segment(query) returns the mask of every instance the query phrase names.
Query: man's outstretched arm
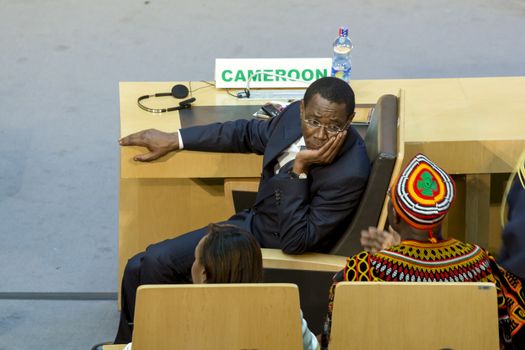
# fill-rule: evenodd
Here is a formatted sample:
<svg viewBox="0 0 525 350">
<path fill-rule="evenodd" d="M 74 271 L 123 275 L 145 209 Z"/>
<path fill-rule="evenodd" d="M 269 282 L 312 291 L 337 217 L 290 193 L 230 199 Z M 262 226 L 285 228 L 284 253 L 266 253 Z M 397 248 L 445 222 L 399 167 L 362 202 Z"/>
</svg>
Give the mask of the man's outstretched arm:
<svg viewBox="0 0 525 350">
<path fill-rule="evenodd" d="M 140 161 L 150 161 L 155 160 L 171 152 L 184 148 L 189 150 L 215 152 L 255 153 L 259 154 L 263 154 L 267 143 L 272 131 L 280 118 L 280 116 L 268 121 L 264 121 L 253 119 L 249 120 L 241 119 L 239 120 L 185 128 L 177 132 L 169 133 L 153 129 L 144 130 L 127 136 L 119 140 L 120 146 L 139 146 L 147 148 L 149 152 L 135 156 L 133 160 Z"/>
</svg>

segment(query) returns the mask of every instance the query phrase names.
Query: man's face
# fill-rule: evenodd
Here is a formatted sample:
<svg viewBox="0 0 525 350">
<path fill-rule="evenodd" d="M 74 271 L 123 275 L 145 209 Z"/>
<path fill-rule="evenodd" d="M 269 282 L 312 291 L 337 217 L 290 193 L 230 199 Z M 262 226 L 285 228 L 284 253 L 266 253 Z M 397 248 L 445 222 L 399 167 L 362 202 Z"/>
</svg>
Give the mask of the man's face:
<svg viewBox="0 0 525 350">
<path fill-rule="evenodd" d="M 338 134 L 333 130 L 342 129 L 348 126 L 353 115 L 348 116 L 346 112 L 346 105 L 331 102 L 316 94 L 311 99 L 307 107 L 304 106 L 304 100 L 301 104 L 301 127 L 307 149 L 315 150 L 320 148 L 332 137 Z M 313 121 L 313 124 L 319 124 L 322 126 L 315 127 L 305 120 Z"/>
</svg>

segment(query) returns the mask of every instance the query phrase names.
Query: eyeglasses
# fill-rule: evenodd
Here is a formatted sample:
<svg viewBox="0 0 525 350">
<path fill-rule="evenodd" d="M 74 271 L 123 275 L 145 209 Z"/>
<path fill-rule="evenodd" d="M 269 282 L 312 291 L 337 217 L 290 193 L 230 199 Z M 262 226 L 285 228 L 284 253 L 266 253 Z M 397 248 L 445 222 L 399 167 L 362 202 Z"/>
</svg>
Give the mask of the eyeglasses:
<svg viewBox="0 0 525 350">
<path fill-rule="evenodd" d="M 324 128 L 328 133 L 333 134 L 337 134 L 343 131 L 347 128 L 348 122 L 342 127 L 339 126 L 334 124 L 326 125 L 324 125 L 317 120 L 315 119 L 303 119 L 307 126 L 313 128 Z"/>
</svg>

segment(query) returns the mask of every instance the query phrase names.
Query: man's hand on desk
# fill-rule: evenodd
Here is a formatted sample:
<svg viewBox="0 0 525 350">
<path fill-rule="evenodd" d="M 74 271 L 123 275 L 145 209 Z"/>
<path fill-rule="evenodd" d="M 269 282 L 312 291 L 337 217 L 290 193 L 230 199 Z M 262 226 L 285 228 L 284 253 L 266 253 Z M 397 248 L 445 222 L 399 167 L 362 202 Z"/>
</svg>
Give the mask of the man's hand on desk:
<svg viewBox="0 0 525 350">
<path fill-rule="evenodd" d="M 140 161 L 150 161 L 155 160 L 171 152 L 179 149 L 179 141 L 177 132 L 172 133 L 168 133 L 153 129 L 148 129 L 127 136 L 120 139 L 119 142 L 121 146 L 139 146 L 146 147 L 150 152 L 135 156 L 133 160 Z"/>
</svg>

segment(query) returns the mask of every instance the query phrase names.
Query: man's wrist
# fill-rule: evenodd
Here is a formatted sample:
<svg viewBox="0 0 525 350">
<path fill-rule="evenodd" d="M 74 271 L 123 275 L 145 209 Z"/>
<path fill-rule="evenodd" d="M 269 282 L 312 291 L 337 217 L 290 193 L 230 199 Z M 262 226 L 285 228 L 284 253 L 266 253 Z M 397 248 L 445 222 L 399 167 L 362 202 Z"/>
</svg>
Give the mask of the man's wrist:
<svg viewBox="0 0 525 350">
<path fill-rule="evenodd" d="M 289 173 L 290 177 L 294 179 L 307 179 L 307 174 L 303 172 L 299 173 L 299 174 L 294 172 L 292 169 Z"/>
<path fill-rule="evenodd" d="M 172 132 L 174 133 L 169 133 L 169 136 L 168 147 L 170 151 L 176 151 L 182 149 L 181 144 L 182 138 L 181 140 L 180 133 L 178 132 Z"/>
<path fill-rule="evenodd" d="M 303 179 L 307 178 L 307 171 L 303 164 L 302 163 L 297 161 L 297 159 L 296 159 L 292 167 L 289 171 L 290 178 L 294 178 Z"/>
<path fill-rule="evenodd" d="M 308 172 L 308 168 L 303 162 L 299 161 L 296 159 L 291 170 L 291 172 L 295 173 L 296 174 L 307 174 Z"/>
</svg>

